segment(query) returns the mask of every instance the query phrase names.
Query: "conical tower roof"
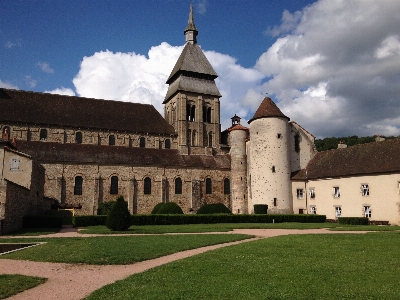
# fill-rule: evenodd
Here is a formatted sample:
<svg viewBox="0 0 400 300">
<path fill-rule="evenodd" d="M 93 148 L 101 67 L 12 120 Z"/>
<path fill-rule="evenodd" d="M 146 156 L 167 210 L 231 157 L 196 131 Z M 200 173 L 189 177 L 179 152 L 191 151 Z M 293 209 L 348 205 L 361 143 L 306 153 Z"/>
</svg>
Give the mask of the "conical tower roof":
<svg viewBox="0 0 400 300">
<path fill-rule="evenodd" d="M 267 96 L 264 99 L 257 110 L 253 117 L 248 121 L 249 124 L 253 121 L 257 119 L 263 118 L 280 117 L 287 118 L 289 122 L 290 119 L 281 112 L 280 110 L 272 100 L 271 98 Z"/>
</svg>

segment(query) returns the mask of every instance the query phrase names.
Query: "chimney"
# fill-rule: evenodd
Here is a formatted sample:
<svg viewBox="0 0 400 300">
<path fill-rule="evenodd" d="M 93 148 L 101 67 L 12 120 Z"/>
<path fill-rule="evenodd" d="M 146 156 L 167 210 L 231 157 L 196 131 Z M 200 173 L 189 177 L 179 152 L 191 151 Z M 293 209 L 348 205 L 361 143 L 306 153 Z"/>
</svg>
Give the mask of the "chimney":
<svg viewBox="0 0 400 300">
<path fill-rule="evenodd" d="M 378 134 L 375 139 L 376 142 L 380 142 L 385 141 L 385 138 L 381 137 L 380 134 Z"/>
<path fill-rule="evenodd" d="M 341 140 L 338 145 L 338 149 L 347 148 L 347 146 L 348 145 L 344 144 Z"/>
<path fill-rule="evenodd" d="M 9 139 L 9 137 L 8 128 L 6 127 L 3 132 L 2 137 L 2 139 L 8 141 Z"/>
</svg>

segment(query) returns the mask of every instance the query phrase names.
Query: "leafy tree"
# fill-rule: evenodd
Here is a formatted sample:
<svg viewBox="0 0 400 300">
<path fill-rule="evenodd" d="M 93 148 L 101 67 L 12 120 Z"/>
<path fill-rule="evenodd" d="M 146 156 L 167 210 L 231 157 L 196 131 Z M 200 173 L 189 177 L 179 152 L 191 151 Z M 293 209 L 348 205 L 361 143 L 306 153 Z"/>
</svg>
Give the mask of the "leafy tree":
<svg viewBox="0 0 400 300">
<path fill-rule="evenodd" d="M 110 229 L 114 231 L 124 231 L 128 229 L 131 225 L 131 216 L 128 209 L 128 203 L 125 201 L 123 196 L 119 196 L 117 199 L 110 212 L 107 216 L 106 222 L 106 226 Z"/>
</svg>

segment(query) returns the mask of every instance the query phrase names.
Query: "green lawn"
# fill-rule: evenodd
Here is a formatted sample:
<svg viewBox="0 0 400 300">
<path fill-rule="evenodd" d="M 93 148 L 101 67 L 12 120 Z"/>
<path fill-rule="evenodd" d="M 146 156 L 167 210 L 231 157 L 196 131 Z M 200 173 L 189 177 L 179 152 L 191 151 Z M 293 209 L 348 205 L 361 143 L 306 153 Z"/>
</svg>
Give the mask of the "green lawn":
<svg viewBox="0 0 400 300">
<path fill-rule="evenodd" d="M 295 235 L 270 238 L 219 249 L 152 269 L 143 273 L 134 275 L 114 284 L 106 286 L 92 294 L 87 299 L 239 299 L 388 299 L 400 299 L 400 289 L 399 281 L 400 267 L 400 232 L 381 232 L 358 235 L 345 234 L 325 235 Z"/>
<path fill-rule="evenodd" d="M 0 299 L 4 299 L 28 289 L 32 288 L 36 286 L 45 282 L 46 280 L 45 278 L 35 277 L 20 275 L 16 275 L 0 274 Z"/>
<path fill-rule="evenodd" d="M 131 234 L 151 234 L 174 233 L 186 233 L 209 232 L 226 232 L 231 231 L 234 229 L 256 229 L 260 228 L 265 229 L 309 229 L 330 228 L 330 230 L 356 230 L 379 231 L 389 231 L 400 230 L 400 226 L 385 226 L 369 225 L 365 226 L 347 225 L 343 225 L 336 223 L 296 223 L 235 223 L 203 224 L 179 225 L 158 225 L 136 226 L 131 226 L 128 231 L 118 232 L 113 232 L 105 226 L 92 226 L 80 228 L 79 234 L 114 234 L 118 233 Z"/>
<path fill-rule="evenodd" d="M 130 264 L 141 261 L 155 258 L 185 250 L 211 245 L 246 239 L 250 237 L 249 235 L 229 234 L 230 235 L 214 234 L 207 234 L 203 235 L 174 235 L 134 236 L 126 236 L 120 237 L 114 236 L 83 238 L 68 238 L 14 239 L 0 239 L 0 243 L 37 242 L 48 242 L 45 244 L 0 256 L 0 259 L 15 259 L 52 262 L 78 263 L 97 264 L 103 265 L 108 264 Z"/>
<path fill-rule="evenodd" d="M 60 228 L 22 228 L 18 230 L 8 234 L 5 235 L 7 236 L 33 236 L 50 234 L 57 233 L 62 229 Z"/>
</svg>

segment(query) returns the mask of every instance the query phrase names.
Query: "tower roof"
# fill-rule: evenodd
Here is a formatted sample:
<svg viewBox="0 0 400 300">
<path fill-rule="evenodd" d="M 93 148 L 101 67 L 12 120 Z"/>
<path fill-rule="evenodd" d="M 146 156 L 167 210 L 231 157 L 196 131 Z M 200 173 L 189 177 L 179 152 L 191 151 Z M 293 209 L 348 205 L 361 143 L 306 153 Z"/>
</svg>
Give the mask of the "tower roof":
<svg viewBox="0 0 400 300">
<path fill-rule="evenodd" d="M 263 118 L 280 117 L 286 118 L 289 120 L 291 119 L 284 115 L 272 100 L 271 98 L 267 96 L 264 99 L 257 110 L 253 117 L 248 122 L 249 124 L 253 121 L 257 119 Z"/>
<path fill-rule="evenodd" d="M 188 24 L 185 30 L 186 40 L 186 44 L 171 73 L 166 82 L 169 86 L 167 94 L 165 98 L 164 103 L 168 102 L 169 99 L 179 91 L 193 92 L 195 93 L 213 95 L 211 96 L 222 97 L 214 81 L 218 76 L 201 49 L 197 43 L 196 37 L 198 32 L 194 23 L 193 12 L 193 8 L 191 4 Z"/>
</svg>

